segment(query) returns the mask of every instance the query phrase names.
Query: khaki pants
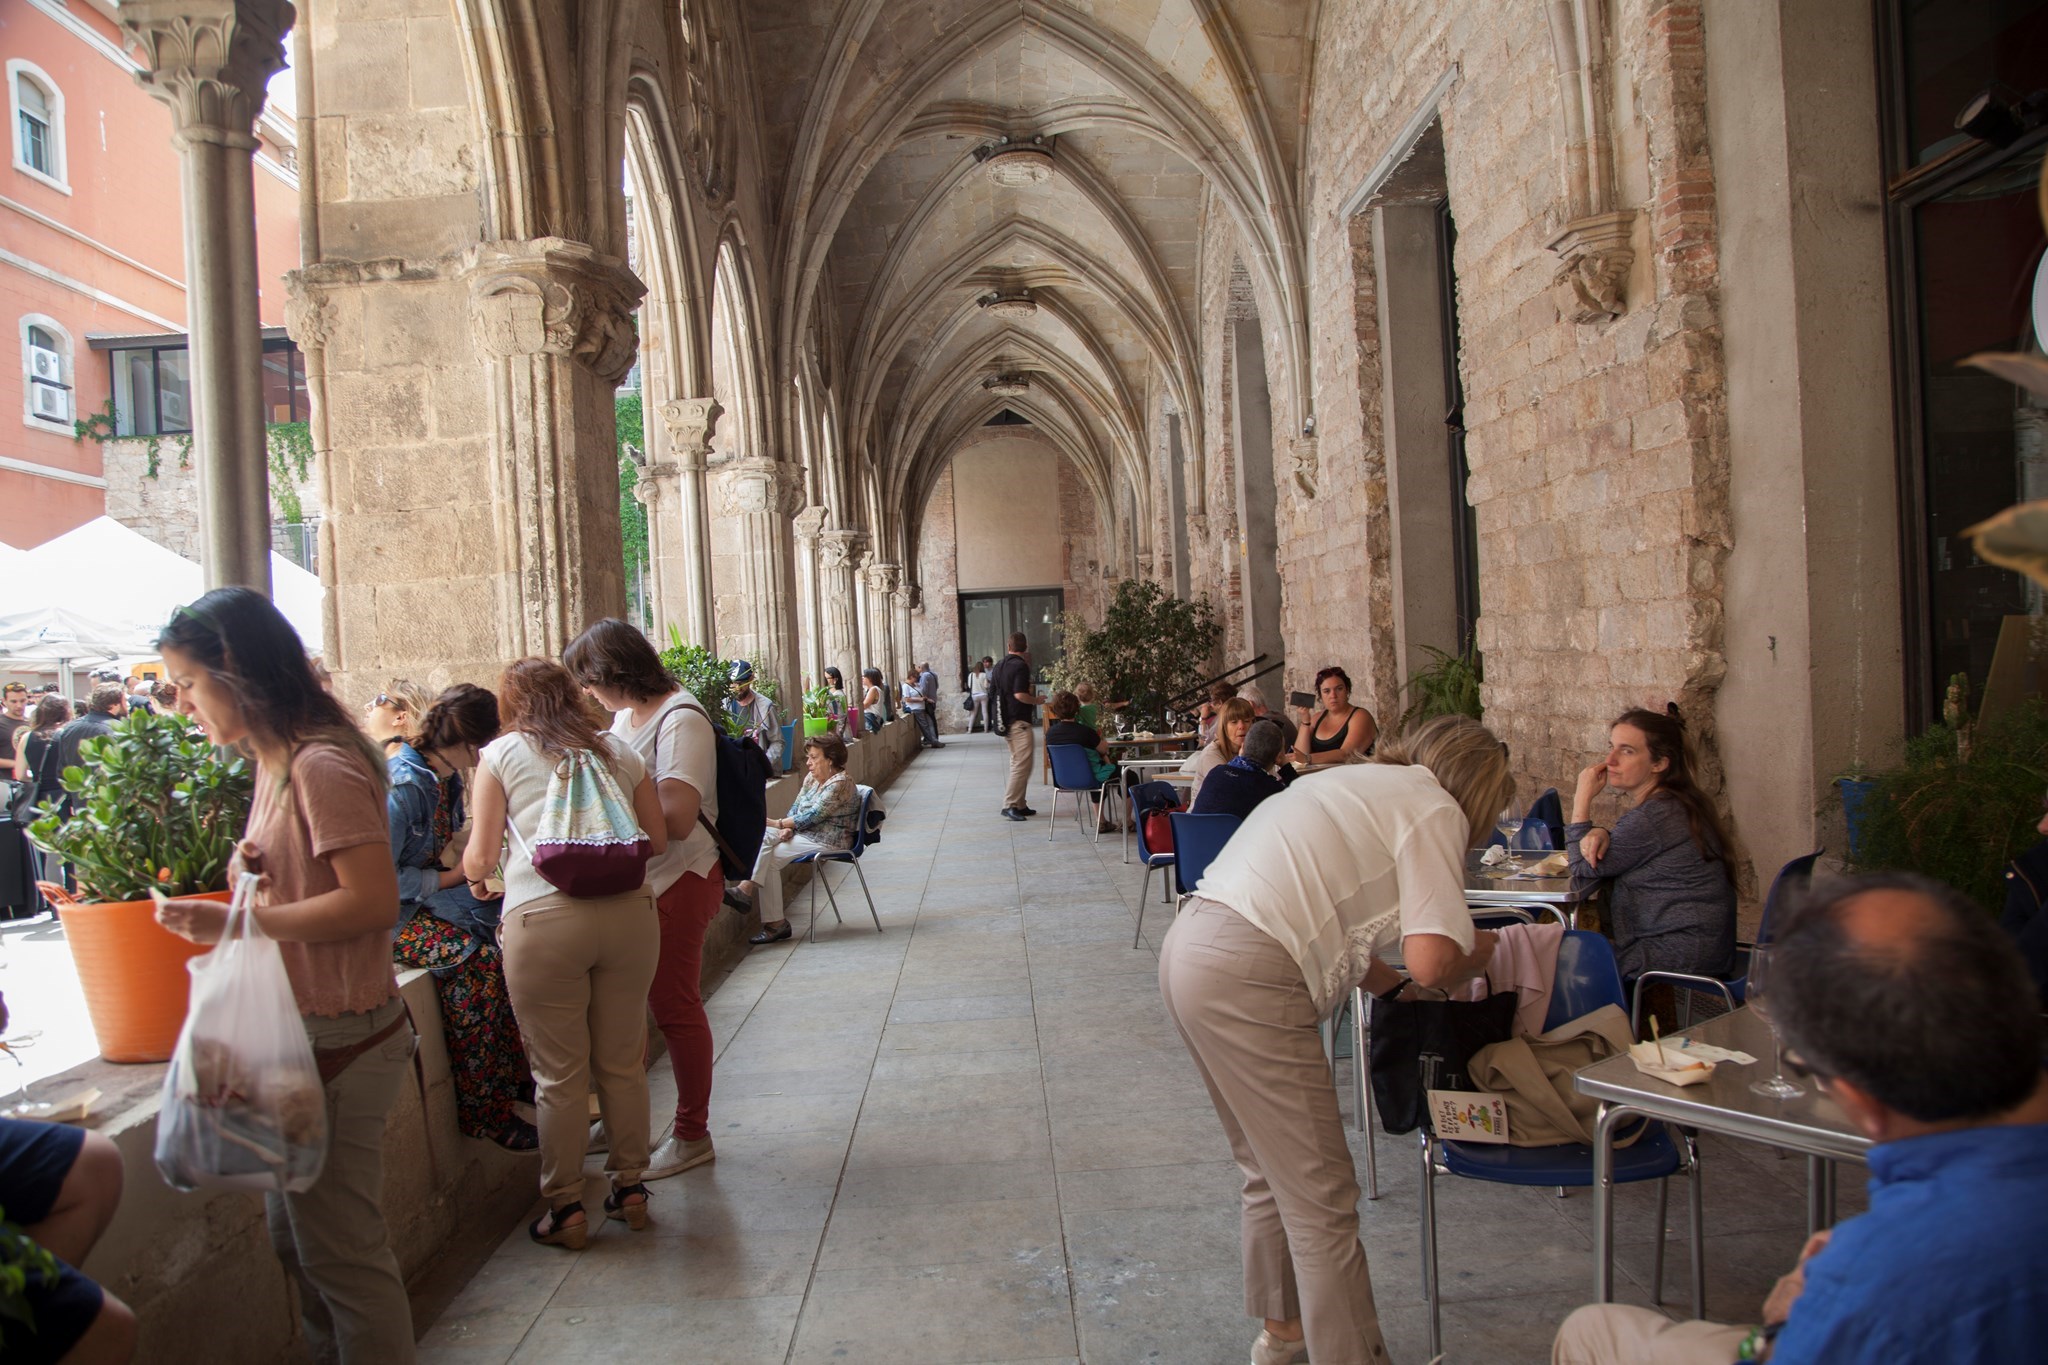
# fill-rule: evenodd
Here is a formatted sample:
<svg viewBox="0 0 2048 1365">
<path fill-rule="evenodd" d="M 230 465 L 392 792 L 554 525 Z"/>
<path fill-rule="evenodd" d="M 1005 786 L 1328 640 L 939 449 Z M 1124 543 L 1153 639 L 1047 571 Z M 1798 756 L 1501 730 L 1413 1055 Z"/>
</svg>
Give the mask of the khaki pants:
<svg viewBox="0 0 2048 1365">
<path fill-rule="evenodd" d="M 1010 753 L 1010 769 L 1004 797 L 1004 809 L 1020 809 L 1026 806 L 1026 797 L 1033 761 L 1034 743 L 1032 727 L 1026 721 L 1016 720 L 1009 724 L 1006 735 Z"/>
<path fill-rule="evenodd" d="M 615 898 L 581 899 L 553 893 L 524 903 L 504 915 L 501 930 L 507 984 L 535 1080 L 543 1196 L 553 1210 L 581 1201 L 588 1130 L 587 1096 L 594 1085 L 611 1143 L 605 1167 L 615 1188 L 637 1183 L 646 1169 L 650 1140 L 650 1098 L 643 1061 L 649 993 L 660 957 L 660 932 L 653 896 L 644 888 Z"/>
<path fill-rule="evenodd" d="M 1242 1240 L 1247 1315 L 1303 1322 L 1310 1359 L 1317 1365 L 1385 1365 L 1387 1358 L 1358 1229 L 1360 1193 L 1312 998 L 1297 964 L 1276 941 L 1224 906 L 1191 896 L 1163 942 L 1159 975 L 1166 1006 L 1203 1077 L 1243 1175 Z"/>
<path fill-rule="evenodd" d="M 265 1195 L 266 1213 L 272 1245 L 298 1290 L 302 1325 L 311 1357 L 322 1365 L 408 1364 L 416 1358 L 409 1301 L 381 1208 L 383 1140 L 390 1110 L 409 1069 L 417 1038 L 408 1024 L 358 1057 L 325 1088 L 330 1128 L 329 1152 L 320 1178 L 306 1192 Z M 331 1017 L 303 1016 L 309 1040 L 316 1049 L 341 1049 L 371 1037 L 403 1013 L 403 1002 L 395 999 L 373 1011 Z"/>
<path fill-rule="evenodd" d="M 785 841 L 779 830 L 769 829 L 764 837 L 751 877 L 756 886 L 754 902 L 765 925 L 786 919 L 782 871 L 783 865 L 800 856 L 834 850 L 806 834 L 794 833 Z M 814 864 L 813 875 L 819 875 Z"/>
<path fill-rule="evenodd" d="M 1618 1304 L 1592 1304 L 1577 1309 L 1564 1321 L 1553 1343 L 1553 1365 L 1629 1365 L 1641 1361 L 1655 1361 L 1662 1365 L 1730 1365 L 1751 1328 L 1693 1320 L 1677 1322 L 1654 1310 Z"/>
</svg>

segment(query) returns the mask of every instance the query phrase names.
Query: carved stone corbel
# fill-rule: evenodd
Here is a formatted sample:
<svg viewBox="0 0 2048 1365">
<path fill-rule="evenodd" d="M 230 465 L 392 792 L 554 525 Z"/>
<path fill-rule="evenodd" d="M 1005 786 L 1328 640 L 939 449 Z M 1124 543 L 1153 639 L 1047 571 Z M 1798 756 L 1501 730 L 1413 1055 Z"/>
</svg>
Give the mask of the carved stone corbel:
<svg viewBox="0 0 2048 1365">
<path fill-rule="evenodd" d="M 496 357 L 549 354 L 572 358 L 609 386 L 618 384 L 631 369 L 638 345 L 631 317 L 646 289 L 623 261 L 562 237 L 483 243 L 467 252 L 462 268 L 471 285 L 473 327 L 479 348 Z"/>
<path fill-rule="evenodd" d="M 1554 282 L 1561 314 L 1578 324 L 1608 322 L 1626 311 L 1625 285 L 1633 257 L 1632 235 L 1635 209 L 1617 209 L 1611 159 L 1612 133 L 1603 0 L 1549 0 L 1546 7 L 1557 70 L 1563 126 L 1562 149 L 1567 221 L 1549 246 L 1562 260 Z"/>
<path fill-rule="evenodd" d="M 1317 494 L 1316 482 L 1319 466 L 1317 438 L 1313 436 L 1300 436 L 1291 441 L 1288 454 L 1290 475 L 1303 496 L 1313 499 Z"/>
<path fill-rule="evenodd" d="M 1605 323 L 1626 312 L 1625 285 L 1634 258 L 1633 235 L 1635 210 L 1624 210 L 1575 219 L 1547 244 L 1562 260 L 1554 281 L 1560 312 L 1575 323 Z"/>
</svg>

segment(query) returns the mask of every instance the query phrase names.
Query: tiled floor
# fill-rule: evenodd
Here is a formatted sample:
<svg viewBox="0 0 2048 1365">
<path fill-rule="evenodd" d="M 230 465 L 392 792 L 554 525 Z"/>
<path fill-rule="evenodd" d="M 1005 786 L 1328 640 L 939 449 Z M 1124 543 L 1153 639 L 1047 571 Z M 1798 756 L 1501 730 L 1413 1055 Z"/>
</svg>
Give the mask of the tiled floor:
<svg viewBox="0 0 2048 1365">
<path fill-rule="evenodd" d="M 709 1005 L 720 1048 L 712 1120 L 719 1161 L 655 1185 L 655 1228 L 639 1236 L 611 1223 L 579 1254 L 531 1245 L 520 1227 L 424 1335 L 424 1361 L 456 1362 L 916 1365 L 941 1362 L 1242 1363 L 1257 1325 L 1240 1314 L 1235 1168 L 1205 1093 L 1161 1009 L 1155 948 L 1171 912 L 1148 906 L 1143 949 L 1129 946 L 1142 870 L 1066 822 L 1048 844 L 1049 791 L 1033 788 L 1040 816 L 1020 826 L 997 817 L 1005 750 L 977 735 L 920 756 L 887 794 L 885 838 L 863 862 L 887 931 L 874 934 L 856 888 L 841 896 L 846 924 L 821 927 L 819 941 L 757 950 L 719 989 Z M 1439 1179 L 1446 1354 L 1451 1360 L 1541 1361 L 1558 1320 L 1589 1295 L 1588 1198 Z M 1748 1317 L 1803 1240 L 1803 1161 L 1709 1138 L 1706 1163 L 1710 1314 Z M 1382 1198 L 1363 1205 L 1363 1232 L 1390 1351 L 1401 1362 L 1427 1359 L 1416 1219 L 1417 1158 L 1412 1139 L 1379 1137 Z M 1637 1186 L 1617 1201 L 1622 1298 L 1646 1303 L 1655 1193 Z M 1673 1189 L 1672 1295 L 1686 1295 L 1682 1191 Z M 656 1113 L 673 1103 L 665 1066 L 656 1068 Z M 1860 1203 L 1860 1171 L 1844 1170 L 1845 1205 Z"/>
</svg>

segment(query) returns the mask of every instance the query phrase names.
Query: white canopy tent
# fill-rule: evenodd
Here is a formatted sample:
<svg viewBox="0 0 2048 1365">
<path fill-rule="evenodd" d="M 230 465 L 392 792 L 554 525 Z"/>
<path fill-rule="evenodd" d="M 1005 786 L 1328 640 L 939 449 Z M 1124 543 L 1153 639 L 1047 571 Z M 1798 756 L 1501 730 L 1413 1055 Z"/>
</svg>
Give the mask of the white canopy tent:
<svg viewBox="0 0 2048 1365">
<path fill-rule="evenodd" d="M 118 657 L 153 657 L 153 640 L 175 607 L 196 600 L 204 591 L 200 566 L 104 515 L 22 554 L 11 566 L 11 586 L 2 605 L 16 613 L 54 607 L 104 624 L 122 633 L 132 647 L 120 649 Z M 311 653 L 319 653 L 323 642 L 324 595 L 318 578 L 272 551 L 273 599 Z"/>
<path fill-rule="evenodd" d="M 104 664 L 148 646 L 133 628 L 95 620 L 64 608 L 47 606 L 0 615 L 0 669 L 36 669 L 55 664 L 60 688 L 66 697 L 73 695 L 73 667 Z"/>
</svg>

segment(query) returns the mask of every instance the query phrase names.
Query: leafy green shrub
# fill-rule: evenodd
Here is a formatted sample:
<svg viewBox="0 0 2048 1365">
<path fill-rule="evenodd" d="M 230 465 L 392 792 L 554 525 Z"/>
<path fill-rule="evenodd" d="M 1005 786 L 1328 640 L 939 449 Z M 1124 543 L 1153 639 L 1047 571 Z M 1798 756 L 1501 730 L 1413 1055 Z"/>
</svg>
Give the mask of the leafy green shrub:
<svg viewBox="0 0 2048 1365">
<path fill-rule="evenodd" d="M 737 738 L 745 728 L 742 721 L 727 711 L 724 704 L 731 692 L 730 677 L 731 660 L 722 659 L 706 647 L 684 643 L 678 628 L 670 625 L 670 647 L 661 652 L 662 663 L 671 675 L 696 697 L 709 713 L 723 723 L 729 734 Z M 756 687 L 765 692 L 771 691 L 757 679 Z"/>
<path fill-rule="evenodd" d="M 2003 902 L 2003 868 L 2039 837 L 2033 829 L 2041 817 L 2044 788 L 2048 788 L 2048 708 L 2034 700 L 2008 714 L 1976 725 L 1968 761 L 1959 761 L 1956 731 L 1940 724 L 1907 742 L 1904 762 L 1894 769 L 1868 774 L 1874 786 L 1866 807 L 1858 870 L 1898 869 L 1914 871 L 1947 883 L 1994 912 Z"/>
<path fill-rule="evenodd" d="M 1130 719 L 1145 725 L 1164 721 L 1165 702 L 1204 680 L 1223 632 L 1207 596 L 1181 600 L 1151 580 L 1125 579 L 1120 582 L 1100 627 L 1090 628 L 1076 613 L 1063 613 L 1061 626 L 1065 654 L 1047 673 L 1054 690 L 1071 690 L 1079 681 L 1090 681 L 1101 700 L 1130 701 Z"/>
<path fill-rule="evenodd" d="M 59 1267 L 52 1254 L 33 1240 L 19 1226 L 4 1220 L 4 1210 L 0 1210 L 0 1346 L 11 1342 L 17 1345 L 37 1331 L 32 1306 L 26 1294 L 32 1278 L 39 1283 L 55 1282 L 59 1274 Z"/>
<path fill-rule="evenodd" d="M 1405 729 L 1425 720 L 1442 715 L 1460 715 L 1483 719 L 1480 686 L 1483 677 L 1480 662 L 1472 652 L 1454 655 L 1430 646 L 1423 646 L 1431 658 L 1429 665 L 1413 674 L 1403 690 L 1407 702 L 1399 723 Z"/>
<path fill-rule="evenodd" d="M 230 858 L 246 824 L 252 801 L 253 777 L 242 757 L 212 744 L 198 728 L 180 716 L 137 712 L 116 723 L 109 734 L 86 741 L 79 750 L 83 765 L 65 768 L 61 782 L 74 801 L 69 819 L 58 816 L 56 802 L 45 803 L 28 832 L 38 847 L 57 853 L 72 865 L 82 899 L 115 902 L 144 899 L 153 885 L 174 896 L 225 890 Z"/>
</svg>

